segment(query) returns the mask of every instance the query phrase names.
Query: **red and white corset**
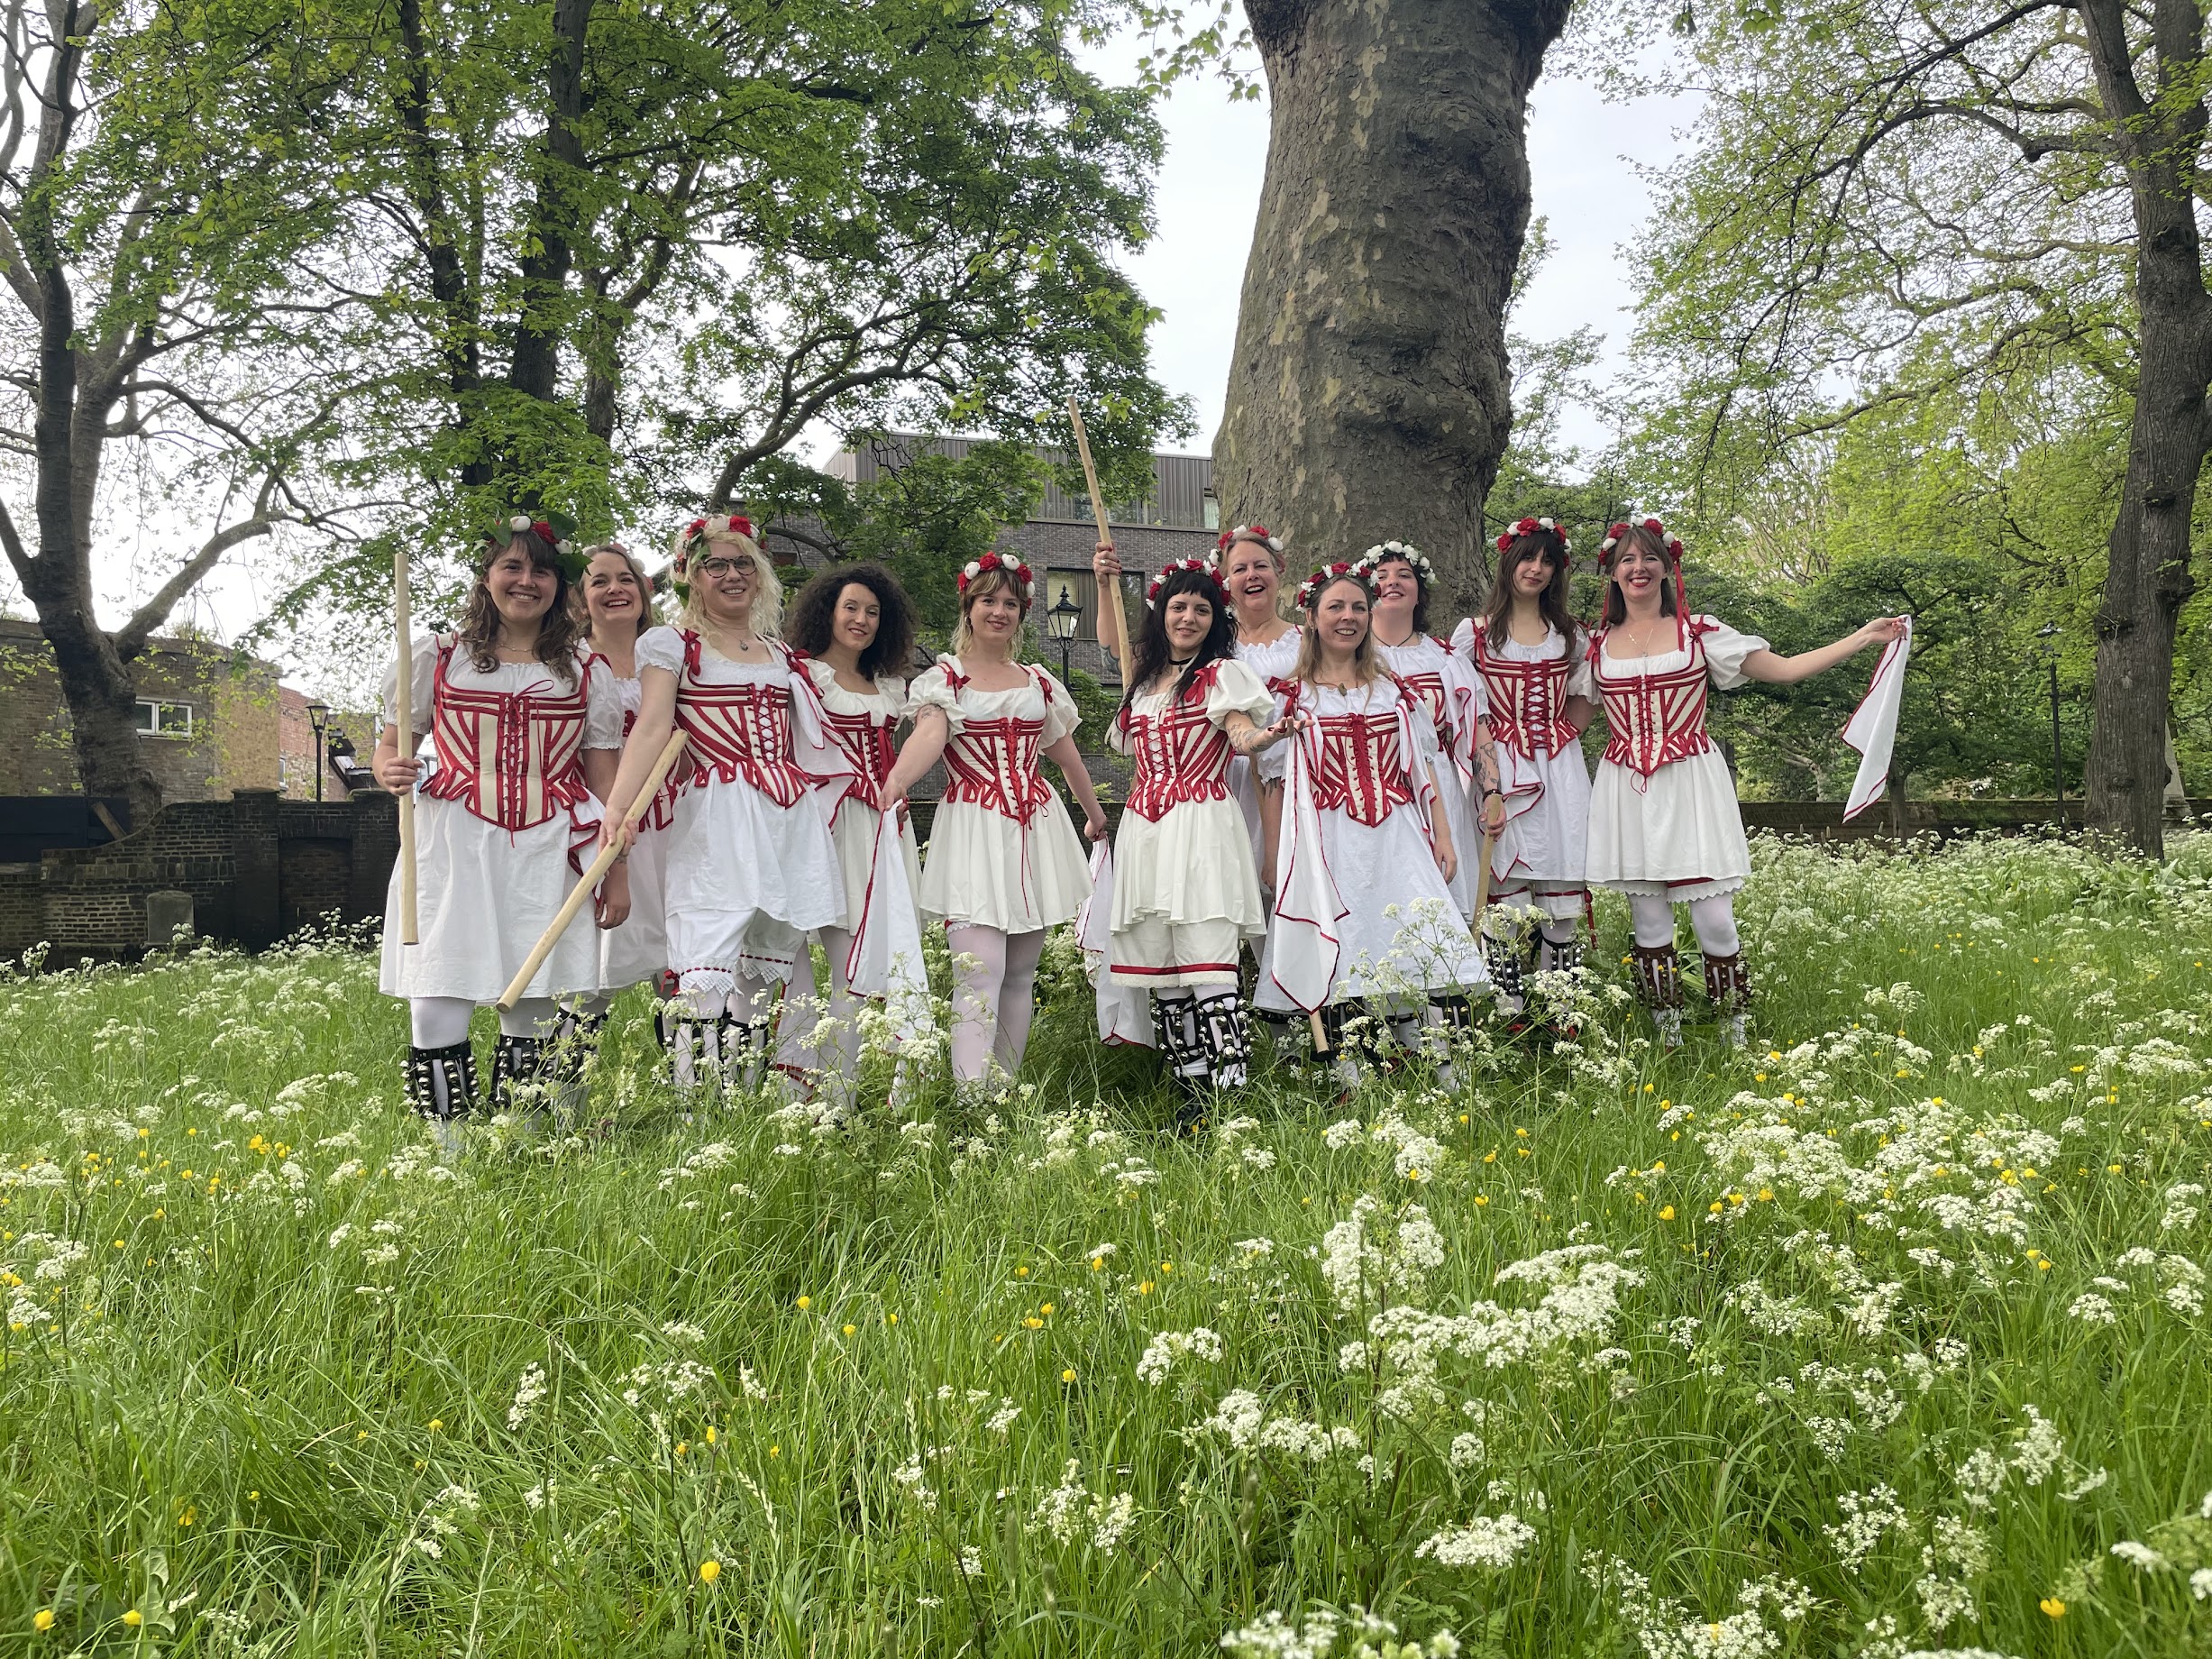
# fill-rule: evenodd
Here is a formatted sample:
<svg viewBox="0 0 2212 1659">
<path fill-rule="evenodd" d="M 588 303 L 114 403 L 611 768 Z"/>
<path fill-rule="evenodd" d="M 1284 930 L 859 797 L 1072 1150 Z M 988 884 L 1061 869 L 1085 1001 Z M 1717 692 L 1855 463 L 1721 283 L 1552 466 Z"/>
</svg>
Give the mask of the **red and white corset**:
<svg viewBox="0 0 2212 1659">
<path fill-rule="evenodd" d="M 1343 810 L 1355 821 L 1371 827 L 1379 825 L 1399 806 L 1412 803 L 1414 798 L 1408 772 L 1408 757 L 1402 752 L 1400 715 L 1394 710 L 1386 713 L 1314 717 L 1319 738 L 1320 764 L 1314 781 L 1314 804 L 1319 811 Z"/>
<path fill-rule="evenodd" d="M 590 798 L 580 762 L 587 712 L 586 667 L 580 664 L 575 683 L 564 692 L 552 676 L 516 693 L 453 686 L 447 674 L 454 641 L 441 641 L 438 646 L 430 731 L 439 766 L 421 789 L 425 795 L 462 804 L 471 814 L 514 832 L 530 829 Z"/>
<path fill-rule="evenodd" d="M 1140 714 L 1126 704 L 1118 718 L 1127 750 L 1135 762 L 1135 780 L 1125 808 L 1148 821 L 1157 821 L 1177 804 L 1229 799 L 1226 777 L 1233 752 L 1227 733 L 1207 715 L 1206 706 L 1215 671 L 1210 666 L 1184 696 L 1153 714 Z"/>
<path fill-rule="evenodd" d="M 893 735 L 897 717 L 895 713 L 881 718 L 870 713 L 848 715 L 825 710 L 822 718 L 826 733 L 853 768 L 836 804 L 840 808 L 845 800 L 855 800 L 873 811 L 882 811 L 882 788 L 895 761 L 896 750 Z"/>
<path fill-rule="evenodd" d="M 1492 653 L 1485 628 L 1476 629 L 1472 655 L 1487 696 L 1487 725 L 1494 739 L 1525 758 L 1553 756 L 1577 744 L 1578 735 L 1565 713 L 1568 683 L 1574 668 L 1571 648 L 1564 648 L 1557 657 L 1540 661 L 1510 659 Z"/>
<path fill-rule="evenodd" d="M 684 671 L 679 679 L 675 706 L 675 722 L 690 738 L 683 757 L 681 787 L 689 788 L 703 783 L 710 774 L 725 784 L 741 777 L 780 807 L 790 808 L 804 798 L 811 782 L 792 758 L 791 687 L 762 683 L 715 683 L 699 679 L 701 641 L 697 635 L 685 633 Z"/>
<path fill-rule="evenodd" d="M 1053 797 L 1037 769 L 1044 722 L 1040 720 L 1005 718 L 989 720 L 968 720 L 960 734 L 949 740 L 943 756 L 950 778 L 942 799 L 948 803 L 981 806 L 1023 824 Z"/>
<path fill-rule="evenodd" d="M 1619 674 L 1603 653 L 1604 631 L 1591 642 L 1590 658 L 1606 712 L 1610 737 L 1603 758 L 1649 778 L 1663 765 L 1710 751 L 1713 746 L 1705 725 L 1710 683 L 1706 655 L 1699 637 L 1704 630 L 1695 626 L 1685 628 L 1688 661 L 1679 668 L 1654 674 Z"/>
<path fill-rule="evenodd" d="M 1449 697 L 1440 672 L 1413 672 L 1399 674 L 1400 682 L 1418 696 L 1439 738 L 1440 747 L 1449 751 L 1454 729 Z"/>
</svg>

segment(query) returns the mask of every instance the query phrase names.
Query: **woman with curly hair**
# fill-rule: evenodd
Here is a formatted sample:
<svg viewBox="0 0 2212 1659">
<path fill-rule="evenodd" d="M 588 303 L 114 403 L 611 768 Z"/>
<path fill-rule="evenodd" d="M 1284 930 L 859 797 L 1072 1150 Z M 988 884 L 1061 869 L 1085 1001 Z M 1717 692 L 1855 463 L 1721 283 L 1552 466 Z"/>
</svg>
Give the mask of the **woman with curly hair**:
<svg viewBox="0 0 2212 1659">
<path fill-rule="evenodd" d="M 1044 668 L 1017 661 L 1015 650 L 1033 598 L 1033 573 L 1018 556 L 993 551 L 969 564 L 958 577 L 960 615 L 950 651 L 912 682 L 906 710 L 915 725 L 882 791 L 884 811 L 891 810 L 942 756 L 950 777 L 935 815 L 919 897 L 924 914 L 943 919 L 957 967 L 950 1042 L 954 1078 L 968 1089 L 983 1086 L 994 1065 L 1003 1082 L 1019 1072 L 1034 1011 L 1034 981 L 1048 927 L 1073 920 L 1092 889 L 1086 861 L 1063 804 L 1039 772 L 1039 756 L 1057 764 L 1083 809 L 1090 839 L 1102 839 L 1107 825 L 1074 737 L 1080 720 L 1071 693 Z"/>
<path fill-rule="evenodd" d="M 864 562 L 827 569 L 812 577 L 794 600 L 784 631 L 822 700 L 825 733 L 842 753 L 850 770 L 831 807 L 831 830 L 843 877 L 845 909 L 838 923 L 818 930 L 830 969 L 830 992 L 821 1022 L 813 1022 L 791 1006 L 793 996 L 812 992 L 810 976 L 796 973 L 786 985 L 785 1038 L 778 1064 L 807 1079 L 828 1078 L 847 1093 L 860 1059 L 859 1004 L 848 978 L 855 948 L 870 903 L 885 787 L 897 755 L 894 736 L 907 701 L 906 673 L 915 646 L 912 605 L 895 578 L 880 564 Z M 901 812 L 897 828 L 910 894 L 919 885 L 919 855 L 913 829 Z"/>
<path fill-rule="evenodd" d="M 1627 896 L 1634 933 L 1632 961 L 1637 989 L 1668 1048 L 1680 1044 L 1682 996 L 1672 906 L 1686 903 L 1703 957 L 1706 991 L 1723 1019 L 1724 1041 L 1742 1047 L 1750 987 L 1732 911 L 1732 895 L 1750 874 L 1750 857 L 1733 782 L 1705 725 L 1709 689 L 1731 689 L 1748 679 L 1778 684 L 1796 683 L 1907 631 L 1903 618 L 1877 619 L 1844 638 L 1792 657 L 1777 655 L 1761 639 L 1687 610 L 1681 570 L 1682 544 L 1656 518 L 1613 525 L 1600 548 L 1607 582 L 1604 619 L 1588 651 L 1608 724 L 1608 744 L 1593 784 L 1588 855 L 1588 879 Z"/>
<path fill-rule="evenodd" d="M 1157 1043 L 1175 1079 L 1187 1088 L 1239 1086 L 1245 1083 L 1250 1048 L 1248 1027 L 1238 992 L 1239 947 L 1248 940 L 1257 954 L 1266 931 L 1257 875 L 1243 820 L 1225 780 L 1233 756 L 1250 757 L 1282 738 L 1287 728 L 1268 724 L 1275 694 L 1236 657 L 1228 593 L 1211 564 L 1193 558 L 1173 563 L 1150 584 L 1123 701 L 1109 741 L 1136 762 L 1136 775 L 1117 836 L 1109 970 L 1114 981 L 1149 991 Z"/>
<path fill-rule="evenodd" d="M 375 751 L 375 776 L 395 793 L 417 789 L 416 854 L 421 940 L 403 945 L 398 913 L 402 872 L 395 868 L 384 930 L 379 989 L 409 1002 L 408 1093 L 416 1111 L 434 1122 L 448 1150 L 458 1146 L 456 1122 L 475 1108 L 475 1079 L 468 1033 L 474 1008 L 496 1003 L 566 898 L 596 838 L 621 742 L 622 708 L 611 673 L 591 657 L 569 598 L 578 560 L 548 521 L 516 515 L 489 533 L 457 632 L 418 636 L 384 679 L 385 720 Z M 543 1077 L 563 1000 L 591 994 L 599 985 L 599 943 L 589 929 L 564 931 L 514 1009 L 502 1013 L 489 1096 L 495 1104 L 515 1104 L 514 1085 Z M 397 690 L 399 673 L 409 674 L 412 708 L 429 710 L 426 726 L 437 763 L 425 780 L 423 762 L 397 749 Z M 617 928 L 629 911 L 627 872 L 618 864 L 594 897 L 599 927 Z M 581 1050 L 568 1046 L 561 1061 L 565 1076 L 580 1068 Z"/>
<path fill-rule="evenodd" d="M 1507 817 L 1493 848 L 1490 902 L 1481 921 L 1483 943 L 1494 982 L 1509 1013 L 1517 1017 L 1525 1006 L 1525 974 L 1572 970 L 1580 961 L 1576 932 L 1586 904 L 1586 871 L 1590 784 L 1578 738 L 1596 712 L 1596 692 L 1588 659 L 1588 635 L 1568 612 L 1569 543 L 1551 518 L 1522 518 L 1497 538 L 1498 565 L 1483 618 L 1460 624 L 1453 645 L 1479 677 L 1485 695 L 1486 724 L 1499 752 Z"/>
<path fill-rule="evenodd" d="M 676 728 L 690 739 L 671 775 L 675 793 L 663 870 L 670 962 L 679 979 L 672 1074 L 681 1092 L 709 1083 L 753 1087 L 765 1064 L 776 1004 L 811 931 L 841 924 L 845 910 L 843 880 L 820 790 L 849 770 L 826 736 L 816 683 L 778 634 L 782 598 L 779 578 L 742 514 L 695 520 L 676 536 L 677 580 L 683 600 L 678 626 L 651 628 L 636 643 L 642 702 L 617 783 L 609 817 L 617 822 Z"/>
</svg>

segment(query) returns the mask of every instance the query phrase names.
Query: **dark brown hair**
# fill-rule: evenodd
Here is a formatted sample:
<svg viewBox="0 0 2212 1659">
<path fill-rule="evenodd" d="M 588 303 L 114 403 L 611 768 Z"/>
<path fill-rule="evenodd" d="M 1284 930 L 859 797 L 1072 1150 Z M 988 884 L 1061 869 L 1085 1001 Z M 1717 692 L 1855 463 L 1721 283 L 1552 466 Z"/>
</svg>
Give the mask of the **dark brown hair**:
<svg viewBox="0 0 2212 1659">
<path fill-rule="evenodd" d="M 886 668 L 903 678 L 911 663 L 915 632 L 912 608 L 900 583 L 884 566 L 871 561 L 831 567 L 813 576 L 800 591 L 784 624 L 786 642 L 809 656 L 820 657 L 833 643 L 835 612 L 845 587 L 857 584 L 869 591 L 879 603 L 879 627 L 871 646 L 858 655 L 858 673 L 872 679 Z"/>
<path fill-rule="evenodd" d="M 535 569 L 552 573 L 557 582 L 553 597 L 540 622 L 534 655 L 563 682 L 574 685 L 579 673 L 575 656 L 586 633 L 571 601 L 571 584 L 553 545 L 533 529 L 516 532 L 507 545 L 488 539 L 478 563 L 475 581 L 466 600 L 456 640 L 480 674 L 496 670 L 501 620 L 487 583 L 489 568 L 512 547 L 521 547 Z"/>
<path fill-rule="evenodd" d="M 1662 538 L 1638 522 L 1628 523 L 1616 541 L 1608 560 L 1604 619 L 1608 626 L 1618 625 L 1626 619 L 1625 601 L 1617 582 L 1613 580 L 1612 571 L 1621 554 L 1632 546 L 1657 557 L 1668 573 L 1668 580 L 1661 582 L 1661 613 L 1674 616 L 1676 609 L 1674 581 L 1676 564 Z"/>
<path fill-rule="evenodd" d="M 1182 569 L 1166 575 L 1139 626 L 1123 701 L 1125 708 L 1172 665 L 1173 651 L 1165 629 L 1165 611 L 1171 600 L 1184 593 L 1195 593 L 1211 608 L 1208 630 L 1196 653 L 1180 671 L 1172 688 L 1171 702 L 1180 702 L 1210 664 L 1234 655 L 1237 628 L 1219 578 L 1211 570 Z"/>
<path fill-rule="evenodd" d="M 1402 554 L 1386 551 L 1372 564 L 1371 570 L 1377 574 L 1384 564 L 1394 562 L 1403 564 L 1415 579 L 1416 599 L 1412 617 L 1412 632 L 1416 636 L 1428 634 L 1430 626 L 1430 587 L 1418 564 Z"/>
<path fill-rule="evenodd" d="M 1577 627 L 1568 610 L 1569 562 L 1559 533 L 1540 529 L 1514 536 L 1501 554 L 1487 600 L 1484 624 L 1491 648 L 1501 649 L 1506 641 L 1513 598 L 1513 573 L 1525 560 L 1549 556 L 1553 562 L 1553 576 L 1537 598 L 1540 617 L 1571 649 Z"/>
</svg>

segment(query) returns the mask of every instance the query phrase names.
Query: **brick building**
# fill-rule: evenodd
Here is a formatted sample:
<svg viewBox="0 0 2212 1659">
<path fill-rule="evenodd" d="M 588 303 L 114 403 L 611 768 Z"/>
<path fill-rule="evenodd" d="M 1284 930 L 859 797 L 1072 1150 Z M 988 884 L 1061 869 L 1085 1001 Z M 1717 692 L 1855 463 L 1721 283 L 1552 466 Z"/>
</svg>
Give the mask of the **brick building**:
<svg viewBox="0 0 2212 1659">
<path fill-rule="evenodd" d="M 276 788 L 282 784 L 280 692 L 274 665 L 209 642 L 157 637 L 134 663 L 141 749 L 169 801 L 224 799 L 237 788 Z M 71 794 L 80 790 L 71 746 L 69 719 L 49 646 L 33 622 L 0 617 L 0 797 Z"/>
</svg>

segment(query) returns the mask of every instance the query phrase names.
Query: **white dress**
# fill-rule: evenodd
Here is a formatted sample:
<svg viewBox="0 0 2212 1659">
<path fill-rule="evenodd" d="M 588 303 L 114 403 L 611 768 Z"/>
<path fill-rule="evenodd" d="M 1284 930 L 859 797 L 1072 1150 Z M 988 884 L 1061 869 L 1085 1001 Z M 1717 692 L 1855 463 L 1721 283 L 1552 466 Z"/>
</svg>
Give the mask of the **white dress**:
<svg viewBox="0 0 2212 1659">
<path fill-rule="evenodd" d="M 827 735 L 855 767 L 854 776 L 832 806 L 832 836 L 837 853 L 846 901 L 845 917 L 837 924 L 849 933 L 858 928 L 868 889 L 881 818 L 881 790 L 896 756 L 892 737 L 907 702 L 905 683 L 892 675 L 877 676 L 873 693 L 854 692 L 838 684 L 834 667 L 818 659 L 805 659 L 803 665 L 821 696 Z M 900 840 L 908 868 L 909 892 L 919 888 L 919 846 L 909 820 L 900 827 Z"/>
<path fill-rule="evenodd" d="M 1736 792 L 1725 761 L 1704 730 L 1705 683 L 1726 690 L 1743 683 L 1742 663 L 1768 643 L 1698 615 L 1688 647 L 1630 660 L 1599 655 L 1595 676 L 1605 706 L 1609 740 L 1592 789 L 1587 874 L 1590 883 L 1629 894 L 1686 903 L 1732 893 L 1747 880 L 1751 866 Z"/>
<path fill-rule="evenodd" d="M 1427 769 L 1445 774 L 1422 699 L 1386 678 L 1356 692 L 1303 684 L 1295 689 L 1294 707 L 1309 724 L 1264 759 L 1290 751 L 1275 908 L 1254 1000 L 1256 1007 L 1283 1011 L 1416 990 L 1440 992 L 1487 982 L 1487 967 L 1437 863 L 1426 820 Z"/>
<path fill-rule="evenodd" d="M 924 912 L 952 925 L 981 925 L 1010 934 L 1035 931 L 1073 919 L 1092 890 L 1087 861 L 1067 811 L 1037 768 L 1040 751 L 1076 730 L 1080 719 L 1071 693 L 1042 667 L 1024 665 L 1025 683 L 1009 690 L 984 692 L 973 687 L 956 658 L 946 655 L 919 675 L 909 687 L 908 717 L 934 707 L 945 716 L 951 735 L 944 755 L 949 784 L 935 811 L 919 896 Z"/>
<path fill-rule="evenodd" d="M 1225 778 L 1233 757 L 1224 727 L 1233 712 L 1265 726 L 1276 697 L 1244 663 L 1226 658 L 1203 671 L 1197 694 L 1173 704 L 1169 689 L 1140 694 L 1121 710 L 1109 738 L 1113 748 L 1137 759 L 1136 777 L 1116 833 L 1110 968 L 1116 982 L 1160 989 L 1188 985 L 1236 984 L 1240 939 L 1261 940 L 1267 928 L 1245 820 Z"/>
<path fill-rule="evenodd" d="M 1431 718 L 1436 775 L 1458 863 L 1449 887 L 1462 917 L 1472 920 L 1479 881 L 1480 833 L 1468 793 L 1473 778 L 1473 721 L 1484 712 L 1479 689 L 1470 669 L 1442 643 L 1418 631 L 1402 645 L 1391 646 L 1376 638 L 1377 655 L 1390 670 L 1421 694 Z"/>
<path fill-rule="evenodd" d="M 1598 698 L 1588 656 L 1588 636 L 1577 628 L 1572 640 L 1562 641 L 1554 628 L 1538 644 L 1523 645 L 1508 635 L 1503 646 L 1476 648 L 1475 626 L 1463 623 L 1454 644 L 1484 683 L 1487 718 L 1500 765 L 1508 815 L 1492 853 L 1494 889 L 1577 890 L 1586 884 L 1591 794 L 1590 775 L 1577 738 L 1565 723 L 1564 702 L 1570 698 Z M 1494 677 L 1483 672 L 1485 658 L 1496 665 Z"/>
<path fill-rule="evenodd" d="M 808 932 L 843 921 L 845 897 L 822 783 L 830 767 L 811 689 L 780 642 L 769 641 L 774 659 L 763 665 L 732 661 L 690 631 L 660 626 L 639 637 L 636 665 L 677 674 L 676 720 L 691 740 L 673 768 L 676 793 L 663 862 L 669 964 L 673 970 L 714 969 L 772 981 L 788 978 Z M 801 765 L 802 752 L 818 764 Z"/>
<path fill-rule="evenodd" d="M 1228 784 L 1242 812 L 1255 863 L 1263 872 L 1263 884 L 1272 891 L 1273 872 L 1265 867 L 1265 839 L 1260 803 L 1261 774 L 1250 757 L 1239 756 L 1231 758 Z M 1273 641 L 1256 646 L 1238 645 L 1233 652 L 1238 661 L 1248 667 L 1272 692 L 1275 682 L 1287 683 L 1294 673 L 1303 631 L 1293 626 Z M 1272 713 L 1260 723 L 1272 724 Z M 1272 780 L 1280 783 L 1279 772 Z"/>
<path fill-rule="evenodd" d="M 601 989 L 610 994 L 656 977 L 669 965 L 663 887 L 666 830 L 673 809 L 666 790 L 642 815 L 626 861 L 631 903 L 628 917 L 617 928 L 600 931 Z M 643 694 L 639 677 L 619 678 L 603 657 L 598 659 L 619 695 L 623 711 L 622 730 L 626 741 L 634 727 Z"/>
<path fill-rule="evenodd" d="M 398 914 L 401 872 L 396 866 L 388 888 L 379 988 L 400 997 L 452 997 L 487 1005 L 498 999 L 565 900 L 591 855 L 600 818 L 599 804 L 582 786 L 581 748 L 619 749 L 623 710 L 610 674 L 580 652 L 577 682 L 566 684 L 542 663 L 502 663 L 480 672 L 450 636 L 424 635 L 411 642 L 411 703 L 419 733 L 429 738 L 437 756 L 417 787 L 415 813 L 419 944 L 402 946 Z M 533 999 L 599 989 L 599 930 L 586 903 L 524 991 Z M 383 681 L 386 723 L 397 718 L 397 665 Z"/>
</svg>

